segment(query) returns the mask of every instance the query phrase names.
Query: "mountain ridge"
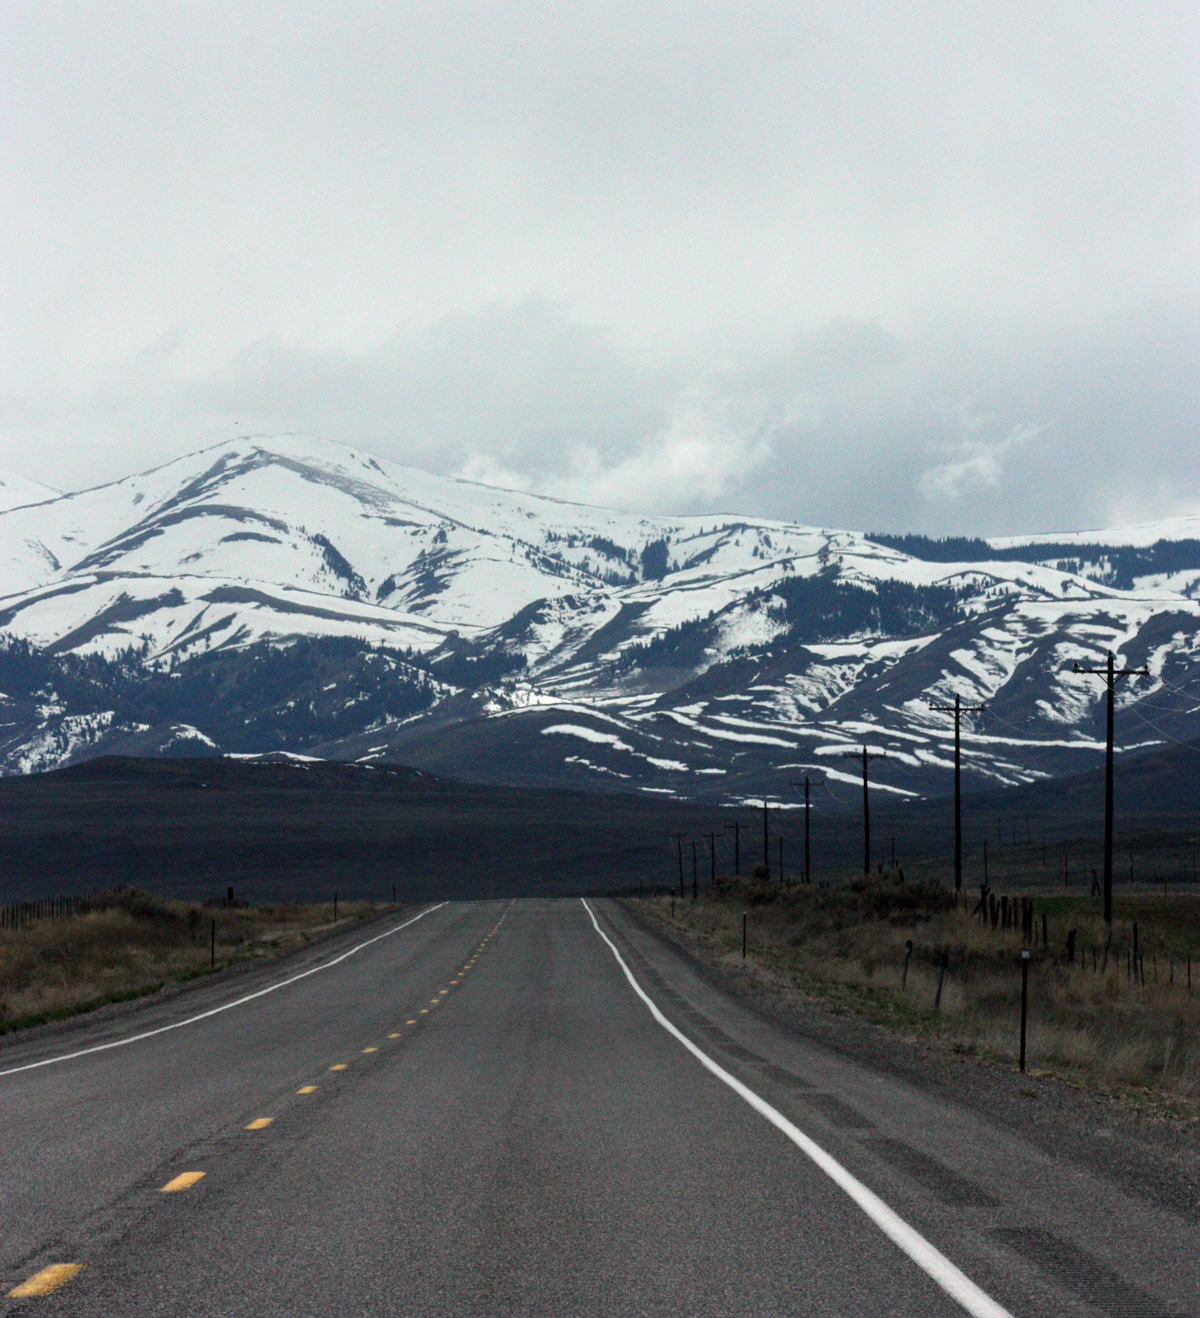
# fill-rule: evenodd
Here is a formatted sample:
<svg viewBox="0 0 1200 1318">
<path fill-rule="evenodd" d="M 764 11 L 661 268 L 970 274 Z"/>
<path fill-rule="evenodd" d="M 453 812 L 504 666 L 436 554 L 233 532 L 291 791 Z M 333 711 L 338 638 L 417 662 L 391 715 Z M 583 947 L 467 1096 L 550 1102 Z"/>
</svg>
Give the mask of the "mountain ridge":
<svg viewBox="0 0 1200 1318">
<path fill-rule="evenodd" d="M 847 789 L 856 775 L 839 758 L 865 742 L 889 754 L 878 787 L 899 797 L 945 792 L 951 767 L 949 718 L 930 704 L 988 704 L 963 730 L 964 774 L 977 786 L 1030 782 L 1084 769 L 1103 747 L 1098 681 L 1071 672 L 1072 662 L 1095 668 L 1109 649 L 1152 676 L 1120 689 L 1118 746 L 1131 751 L 1200 736 L 1200 516 L 1095 533 L 937 541 L 735 516 L 656 516 L 619 512 L 422 472 L 325 440 L 243 436 L 106 485 L 0 511 L 0 626 L 4 772 L 29 772 L 136 745 L 144 754 L 189 745 L 244 753 L 288 751 L 367 761 L 401 757 L 435 773 L 457 766 L 504 779 L 739 800 L 778 798 L 789 774 L 814 771 Z M 303 646 L 312 670 L 290 672 L 291 697 L 271 677 L 270 652 Z M 208 710 L 193 692 L 226 691 Z M 140 699 L 152 717 L 131 717 Z"/>
</svg>

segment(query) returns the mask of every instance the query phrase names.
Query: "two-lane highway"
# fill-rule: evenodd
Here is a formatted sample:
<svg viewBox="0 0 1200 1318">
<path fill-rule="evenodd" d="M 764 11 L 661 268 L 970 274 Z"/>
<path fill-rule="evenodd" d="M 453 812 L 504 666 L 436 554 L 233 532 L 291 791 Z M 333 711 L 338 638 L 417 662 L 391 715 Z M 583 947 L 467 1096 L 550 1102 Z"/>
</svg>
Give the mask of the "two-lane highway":
<svg viewBox="0 0 1200 1318">
<path fill-rule="evenodd" d="M 54 1061 L 51 1039 L 0 1049 L 0 1312 L 155 1315 L 504 1314 L 1002 1315 L 1188 1314 L 1200 1289 L 1195 1224 L 1121 1192 L 1092 1169 L 1053 1163 L 1005 1131 L 981 1131 L 978 1118 L 773 1029 L 735 1005 L 609 903 L 445 904 L 331 964 L 232 1007 L 192 1021 L 220 1002 L 201 999 L 123 1018 L 121 1047 L 108 1026 L 72 1039 L 70 1059 Z"/>
</svg>

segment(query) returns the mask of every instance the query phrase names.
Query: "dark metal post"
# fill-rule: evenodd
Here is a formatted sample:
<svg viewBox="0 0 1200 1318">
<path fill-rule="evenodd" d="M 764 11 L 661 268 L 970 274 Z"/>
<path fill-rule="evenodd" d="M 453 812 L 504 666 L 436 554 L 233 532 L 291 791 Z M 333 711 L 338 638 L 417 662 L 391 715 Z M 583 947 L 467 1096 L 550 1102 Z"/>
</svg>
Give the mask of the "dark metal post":
<svg viewBox="0 0 1200 1318">
<path fill-rule="evenodd" d="M 1019 1068 L 1021 1073 L 1025 1073 L 1026 1067 L 1027 1002 L 1028 998 L 1028 975 L 1030 959 L 1030 953 L 1028 949 L 1022 949 L 1021 954 L 1022 979 L 1021 1002 L 1020 1041 L 1020 1053 Z"/>
<path fill-rule="evenodd" d="M 211 923 L 210 967 L 211 970 L 215 970 L 215 917 Z"/>
<path fill-rule="evenodd" d="M 902 974 L 902 992 L 906 987 L 906 979 L 913 948 L 913 942 L 911 939 L 906 941 L 906 948 Z"/>
<path fill-rule="evenodd" d="M 784 861 L 783 856 L 784 840 L 782 834 L 777 837 L 778 847 L 778 872 L 780 885 L 782 886 L 784 882 Z"/>
<path fill-rule="evenodd" d="M 338 900 L 338 892 L 335 890 L 333 906 L 333 919 L 336 924 L 337 920 Z"/>
<path fill-rule="evenodd" d="M 742 951 L 742 958 L 744 962 L 746 958 L 747 942 L 747 913 L 743 912 L 743 928 Z"/>
<path fill-rule="evenodd" d="M 945 975 L 948 964 L 948 952 L 943 952 L 941 956 L 937 988 L 935 998 L 934 1009 L 939 1010 L 943 988 Z"/>
<path fill-rule="evenodd" d="M 698 872 L 697 849 L 697 844 L 696 840 L 692 840 L 693 878 L 693 902 L 697 901 L 698 893 Z"/>
</svg>

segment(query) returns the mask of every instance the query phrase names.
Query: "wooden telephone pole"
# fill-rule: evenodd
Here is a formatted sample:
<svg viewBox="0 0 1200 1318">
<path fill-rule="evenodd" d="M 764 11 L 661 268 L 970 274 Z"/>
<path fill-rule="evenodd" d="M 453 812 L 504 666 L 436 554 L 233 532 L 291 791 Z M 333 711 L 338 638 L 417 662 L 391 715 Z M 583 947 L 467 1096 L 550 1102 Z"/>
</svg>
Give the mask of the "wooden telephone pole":
<svg viewBox="0 0 1200 1318">
<path fill-rule="evenodd" d="M 929 703 L 930 709 L 954 713 L 954 785 L 955 807 L 955 890 L 962 890 L 962 836 L 961 813 L 960 748 L 960 727 L 962 710 L 984 710 L 985 704 L 963 706 L 957 693 L 953 705 Z"/>
<path fill-rule="evenodd" d="M 864 874 L 869 876 L 871 865 L 869 799 L 868 786 L 868 760 L 886 758 L 886 752 L 869 753 L 865 743 L 861 751 L 845 752 L 843 758 L 861 758 L 862 771 L 864 845 Z"/>
<path fill-rule="evenodd" d="M 735 877 L 740 877 L 740 821 L 736 820 L 733 824 L 725 826 L 727 830 L 733 831 L 735 836 L 735 853 L 734 857 L 735 863 Z"/>
<path fill-rule="evenodd" d="M 1107 702 L 1105 817 L 1104 872 L 1104 919 L 1111 927 L 1112 919 L 1113 820 L 1114 686 L 1120 678 L 1137 675 L 1148 675 L 1148 668 L 1115 670 L 1113 653 L 1109 650 L 1105 668 L 1084 668 L 1073 662 L 1071 672 L 1081 674 L 1101 675 L 1106 678 Z"/>
<path fill-rule="evenodd" d="M 823 782 L 811 782 L 807 773 L 803 780 L 803 784 L 805 792 L 804 817 L 805 838 L 804 853 L 804 882 L 811 883 L 810 850 L 810 788 L 822 786 Z M 802 784 L 795 780 L 789 780 L 789 785 L 796 787 Z"/>
<path fill-rule="evenodd" d="M 770 862 L 769 845 L 768 822 L 768 808 L 766 800 L 764 795 L 763 806 L 763 830 L 764 866 L 768 883 L 770 879 Z"/>
</svg>

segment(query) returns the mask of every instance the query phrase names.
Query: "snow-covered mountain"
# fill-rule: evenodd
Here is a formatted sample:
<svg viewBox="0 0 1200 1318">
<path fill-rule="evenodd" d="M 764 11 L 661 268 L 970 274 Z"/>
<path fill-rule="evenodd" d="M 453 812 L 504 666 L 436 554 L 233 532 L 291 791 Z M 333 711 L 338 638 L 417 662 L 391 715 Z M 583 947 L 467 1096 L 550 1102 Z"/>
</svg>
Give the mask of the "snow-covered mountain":
<svg viewBox="0 0 1200 1318">
<path fill-rule="evenodd" d="M 0 474 L 0 511 L 8 510 L 22 506 L 41 503 L 61 497 L 62 491 L 14 474 Z"/>
<path fill-rule="evenodd" d="M 857 765 L 842 756 L 865 743 L 889 753 L 876 778 L 884 791 L 939 794 L 950 786 L 952 722 L 935 704 L 987 702 L 987 712 L 964 721 L 964 761 L 973 782 L 1011 783 L 1092 767 L 1103 748 L 1101 681 L 1070 668 L 1100 666 L 1108 649 L 1151 675 L 1120 685 L 1118 739 L 1127 749 L 1200 735 L 1200 516 L 1123 530 L 987 542 L 878 536 L 736 517 L 662 518 L 606 511 L 422 473 L 322 440 L 241 438 L 114 484 L 0 510 L 0 630 L 67 665 L 9 701 L 6 770 L 39 768 L 107 750 L 272 749 L 370 759 L 394 758 L 469 776 L 744 798 L 787 795 L 789 779 L 819 767 L 835 795 L 856 781 Z M 319 649 L 322 681 L 291 672 L 292 700 L 245 695 L 238 745 L 193 702 L 184 721 L 171 698 L 201 666 L 231 683 L 240 664 L 300 638 Z M 72 695 L 69 655 L 115 658 L 132 647 L 154 695 L 134 718 L 127 663 L 120 699 Z M 401 708 L 365 695 L 403 681 L 420 693 Z M 297 700 L 319 721 L 297 724 Z"/>
</svg>

